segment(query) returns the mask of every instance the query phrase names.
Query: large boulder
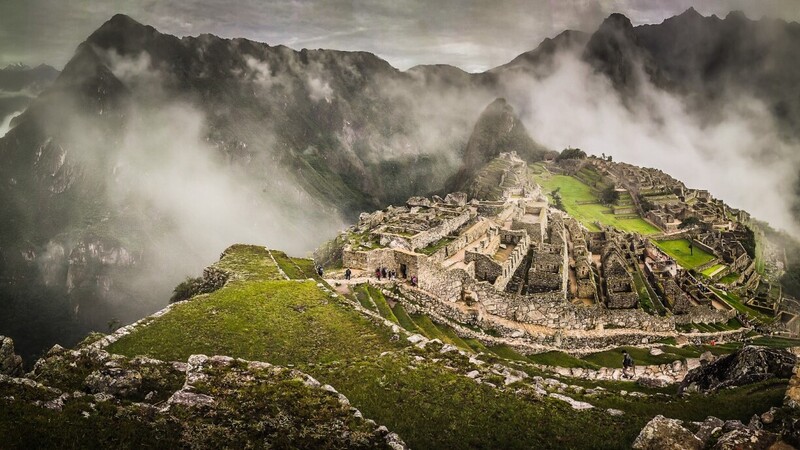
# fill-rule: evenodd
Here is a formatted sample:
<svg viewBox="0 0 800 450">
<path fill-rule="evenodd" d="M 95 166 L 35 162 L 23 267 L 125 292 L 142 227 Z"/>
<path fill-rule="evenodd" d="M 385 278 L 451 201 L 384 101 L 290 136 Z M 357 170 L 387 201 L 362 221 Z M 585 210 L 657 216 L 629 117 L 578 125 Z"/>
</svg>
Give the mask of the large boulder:
<svg viewBox="0 0 800 450">
<path fill-rule="evenodd" d="M 0 374 L 11 376 L 21 376 L 23 371 L 22 362 L 22 358 L 15 353 L 13 340 L 10 337 L 0 336 Z"/>
<path fill-rule="evenodd" d="M 701 450 L 704 446 L 703 442 L 691 432 L 682 426 L 682 422 L 678 420 L 665 418 L 664 416 L 658 415 L 648 422 L 634 441 L 632 448 L 640 450 Z"/>
<path fill-rule="evenodd" d="M 694 369 L 687 374 L 679 388 L 679 393 L 688 392 L 713 392 L 722 388 L 751 384 L 772 378 L 791 378 L 797 359 L 795 355 L 785 350 L 749 346 Z"/>
</svg>

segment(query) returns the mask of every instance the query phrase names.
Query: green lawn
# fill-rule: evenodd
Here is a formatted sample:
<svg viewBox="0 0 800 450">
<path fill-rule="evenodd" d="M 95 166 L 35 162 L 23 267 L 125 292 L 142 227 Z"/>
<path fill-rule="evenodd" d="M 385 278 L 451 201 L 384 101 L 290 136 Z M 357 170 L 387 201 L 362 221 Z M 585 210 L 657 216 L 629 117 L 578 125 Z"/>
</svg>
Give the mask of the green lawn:
<svg viewBox="0 0 800 450">
<path fill-rule="evenodd" d="M 728 266 L 726 266 L 722 264 L 716 264 L 700 272 L 704 275 L 710 278 L 714 276 L 715 273 L 727 267 Z"/>
<path fill-rule="evenodd" d="M 678 239 L 680 240 L 660 241 L 654 241 L 655 245 L 657 246 L 676 261 L 681 266 L 688 270 L 707 263 L 714 259 L 713 255 L 695 246 L 690 254 L 689 243 L 688 239 Z"/>
<path fill-rule="evenodd" d="M 719 279 L 719 283 L 726 284 L 724 285 L 729 285 L 737 281 L 741 275 L 741 274 L 734 272 L 732 272 Z"/>
<path fill-rule="evenodd" d="M 590 230 L 598 231 L 595 222 L 614 227 L 620 230 L 628 232 L 637 232 L 644 235 L 658 234 L 661 230 L 640 218 L 622 218 L 615 216 L 610 208 L 600 204 L 596 195 L 592 188 L 574 177 L 561 175 L 551 175 L 543 173 L 534 176 L 535 181 L 541 185 L 544 192 L 549 195 L 553 190 L 560 188 L 559 192 L 561 196 L 566 212 L 579 221 Z"/>
</svg>

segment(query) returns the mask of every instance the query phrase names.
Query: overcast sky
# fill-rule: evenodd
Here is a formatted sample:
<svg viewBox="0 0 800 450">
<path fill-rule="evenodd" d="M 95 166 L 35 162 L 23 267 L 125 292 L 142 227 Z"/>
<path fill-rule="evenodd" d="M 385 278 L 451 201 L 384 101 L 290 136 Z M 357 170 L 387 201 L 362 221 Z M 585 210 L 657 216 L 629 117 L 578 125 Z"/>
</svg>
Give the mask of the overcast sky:
<svg viewBox="0 0 800 450">
<path fill-rule="evenodd" d="M 765 16 L 800 22 L 800 0 L 673 0 L 667 1 L 645 0 L 505 0 L 483 1 L 457 0 L 332 0 L 319 2 L 303 0 L 120 0 L 100 1 L 78 0 L 0 0 L 0 66 L 20 62 L 32 65 L 44 62 L 60 68 L 67 62 L 78 44 L 115 13 L 124 13 L 143 23 L 152 25 L 160 31 L 180 36 L 210 33 L 225 37 L 243 37 L 271 44 L 284 44 L 294 48 L 327 48 L 371 51 L 402 70 L 418 64 L 443 63 L 455 65 L 469 71 L 481 71 L 504 63 L 521 53 L 535 48 L 544 38 L 553 36 L 566 29 L 593 31 L 609 13 L 620 12 L 628 16 L 634 24 L 657 23 L 692 6 L 704 15 L 716 14 L 723 17 L 733 9 L 744 10 L 752 19 Z"/>
</svg>

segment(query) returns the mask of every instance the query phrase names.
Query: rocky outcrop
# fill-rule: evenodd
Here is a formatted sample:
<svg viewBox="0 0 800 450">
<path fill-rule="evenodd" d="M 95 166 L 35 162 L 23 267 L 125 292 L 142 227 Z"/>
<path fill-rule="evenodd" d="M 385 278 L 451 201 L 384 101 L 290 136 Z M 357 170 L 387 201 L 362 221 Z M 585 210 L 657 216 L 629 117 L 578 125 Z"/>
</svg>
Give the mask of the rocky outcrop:
<svg viewBox="0 0 800 450">
<path fill-rule="evenodd" d="M 23 370 L 22 365 L 22 358 L 15 353 L 13 340 L 10 337 L 0 336 L 0 375 L 17 376 L 21 374 Z"/>
<path fill-rule="evenodd" d="M 679 387 L 679 392 L 713 392 L 726 387 L 739 386 L 754 383 L 772 378 L 791 378 L 797 360 L 796 356 L 785 350 L 748 346 L 738 351 L 696 368 L 688 373 Z"/>
<path fill-rule="evenodd" d="M 173 431 L 168 445 L 183 448 L 249 447 L 253 446 L 299 448 L 384 448 L 398 450 L 407 448 L 403 440 L 396 434 L 366 418 L 339 392 L 298 370 L 223 356 L 192 355 L 186 362 L 169 362 L 143 357 L 129 358 L 109 353 L 99 347 L 105 340 L 95 336 L 73 351 L 56 346 L 39 361 L 27 378 L 11 378 L 0 374 L 0 408 L 18 408 L 41 407 L 61 414 L 87 418 L 96 415 L 128 418 L 139 423 L 140 431 L 158 436 L 165 427 Z"/>
<path fill-rule="evenodd" d="M 766 450 L 782 438 L 779 434 L 763 429 L 764 424 L 756 417 L 747 425 L 735 420 L 724 421 L 715 417 L 708 417 L 704 422 L 694 422 L 685 424 L 681 420 L 670 419 L 659 415 L 652 419 L 642 430 L 634 442 L 632 448 L 643 450 L 683 449 L 742 450 Z"/>
<path fill-rule="evenodd" d="M 682 426 L 682 421 L 665 418 L 664 416 L 658 415 L 651 420 L 642 430 L 632 445 L 633 449 L 646 450 L 699 450 L 703 448 L 703 442 L 688 430 Z"/>
</svg>

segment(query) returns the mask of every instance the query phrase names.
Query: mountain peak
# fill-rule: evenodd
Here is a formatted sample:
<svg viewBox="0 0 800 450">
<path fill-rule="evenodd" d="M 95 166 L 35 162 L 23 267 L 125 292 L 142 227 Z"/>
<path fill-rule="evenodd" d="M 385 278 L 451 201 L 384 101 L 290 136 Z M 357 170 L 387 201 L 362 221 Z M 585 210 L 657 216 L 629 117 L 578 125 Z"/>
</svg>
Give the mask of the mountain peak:
<svg viewBox="0 0 800 450">
<path fill-rule="evenodd" d="M 547 150 L 531 138 L 522 122 L 517 115 L 513 107 L 504 98 L 500 97 L 494 100 L 483 110 L 476 123 L 467 144 L 464 154 L 464 164 L 457 174 L 451 180 L 449 184 L 459 190 L 467 187 L 475 174 L 489 162 L 502 153 L 509 152 L 515 152 L 522 158 L 529 161 L 541 160 Z"/>
<path fill-rule="evenodd" d="M 599 32 L 605 29 L 623 30 L 628 29 L 633 29 L 633 26 L 629 18 L 623 14 L 619 13 L 611 13 L 603 22 L 600 27 L 598 31 Z"/>
<path fill-rule="evenodd" d="M 676 17 L 693 18 L 702 18 L 703 16 L 692 7 L 689 7 L 688 9 Z"/>
<path fill-rule="evenodd" d="M 140 23 L 127 15 L 121 14 L 116 14 L 88 37 L 87 41 L 102 48 L 115 48 L 122 53 L 129 49 L 140 47 L 143 42 L 160 34 L 155 28 Z"/>
</svg>

